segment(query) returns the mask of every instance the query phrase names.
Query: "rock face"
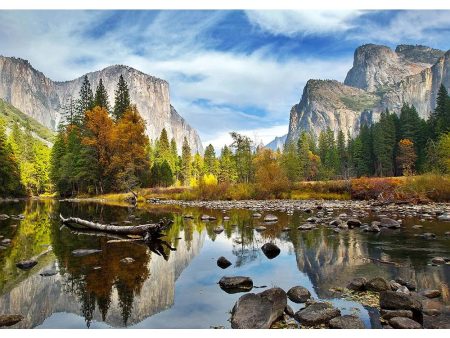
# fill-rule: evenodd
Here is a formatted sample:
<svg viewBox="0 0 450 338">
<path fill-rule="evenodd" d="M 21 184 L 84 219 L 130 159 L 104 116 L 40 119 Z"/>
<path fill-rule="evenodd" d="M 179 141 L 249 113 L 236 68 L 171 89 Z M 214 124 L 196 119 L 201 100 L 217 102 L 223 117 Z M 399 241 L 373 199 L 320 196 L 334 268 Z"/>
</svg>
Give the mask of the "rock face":
<svg viewBox="0 0 450 338">
<path fill-rule="evenodd" d="M 362 124 L 376 122 L 379 118 L 380 113 L 386 109 L 399 113 L 404 102 L 414 105 L 421 117 L 428 118 L 430 111 L 434 110 L 436 97 L 439 87 L 441 83 L 450 88 L 450 53 L 424 46 L 400 45 L 394 51 L 388 47 L 379 45 L 367 44 L 357 48 L 355 52 L 353 66 L 348 73 L 344 83 L 330 80 L 309 80 L 306 85 L 300 103 L 291 108 L 289 131 L 286 143 L 296 139 L 302 131 L 310 132 L 317 137 L 323 129 L 330 128 L 336 132 L 340 130 L 353 136 L 358 133 Z"/>
<path fill-rule="evenodd" d="M 281 316 L 282 316 L 287 305 L 287 297 L 285 292 L 280 288 L 272 288 L 258 294 L 249 293 L 239 298 L 232 310 L 231 327 L 235 329 L 269 329 L 275 320 Z"/>
<path fill-rule="evenodd" d="M 181 117 L 170 103 L 169 84 L 164 80 L 148 75 L 130 67 L 115 64 L 102 70 L 86 74 L 94 91 L 101 77 L 109 96 L 110 105 L 113 104 L 115 87 L 121 74 L 129 86 L 131 101 L 136 104 L 141 115 L 146 122 L 146 133 L 152 139 L 158 138 L 162 129 L 166 128 L 169 138 L 174 137 L 180 149 L 185 136 L 189 141 L 192 151 L 203 151 L 200 139 L 196 131 Z M 0 97 L 39 122 L 51 129 L 56 130 L 61 117 L 62 108 L 70 97 L 77 98 L 84 77 L 70 81 L 60 82 L 53 81 L 32 67 L 28 61 L 22 59 L 0 56 Z"/>
<path fill-rule="evenodd" d="M 269 143 L 264 146 L 274 151 L 277 151 L 278 149 L 283 150 L 285 142 L 286 142 L 287 134 L 279 137 L 276 137 Z"/>
</svg>

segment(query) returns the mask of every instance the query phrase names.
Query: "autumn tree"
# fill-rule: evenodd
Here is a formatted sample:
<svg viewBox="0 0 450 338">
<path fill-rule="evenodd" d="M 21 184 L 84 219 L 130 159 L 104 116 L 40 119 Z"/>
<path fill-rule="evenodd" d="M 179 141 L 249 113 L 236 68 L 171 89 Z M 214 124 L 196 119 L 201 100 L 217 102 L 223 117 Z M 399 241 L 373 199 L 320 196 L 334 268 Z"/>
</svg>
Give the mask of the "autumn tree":
<svg viewBox="0 0 450 338">
<path fill-rule="evenodd" d="M 402 170 L 404 176 L 413 175 L 414 166 L 417 156 L 415 151 L 413 142 L 408 139 L 402 139 L 399 143 L 399 149 L 397 159 L 399 165 Z"/>
<path fill-rule="evenodd" d="M 289 188 L 289 182 L 288 178 L 282 169 L 278 161 L 276 153 L 269 149 L 264 148 L 258 151 L 253 161 L 255 169 L 255 182 L 257 191 L 261 198 L 281 198 L 283 192 L 286 192 Z"/>
</svg>

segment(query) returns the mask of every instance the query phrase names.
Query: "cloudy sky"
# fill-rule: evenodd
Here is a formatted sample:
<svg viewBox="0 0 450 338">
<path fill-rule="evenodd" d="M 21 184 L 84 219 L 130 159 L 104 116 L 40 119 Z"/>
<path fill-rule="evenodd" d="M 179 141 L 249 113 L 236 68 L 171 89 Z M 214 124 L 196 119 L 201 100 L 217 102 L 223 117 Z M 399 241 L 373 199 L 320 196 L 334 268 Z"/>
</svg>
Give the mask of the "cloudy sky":
<svg viewBox="0 0 450 338">
<path fill-rule="evenodd" d="M 24 58 L 53 80 L 68 80 L 113 64 L 126 64 L 149 74 L 168 80 L 170 84 L 172 103 L 183 117 L 199 132 L 204 144 L 213 143 L 217 148 L 229 142 L 229 132 L 235 130 L 246 134 L 258 142 L 262 141 L 266 143 L 275 137 L 287 133 L 290 107 L 299 101 L 305 82 L 311 78 L 344 80 L 347 71 L 351 67 L 354 49 L 363 43 L 380 43 L 394 48 L 399 43 L 422 44 L 449 50 L 450 11 L 352 11 L 331 11 L 45 11 L 0 11 L 0 55 Z"/>
</svg>

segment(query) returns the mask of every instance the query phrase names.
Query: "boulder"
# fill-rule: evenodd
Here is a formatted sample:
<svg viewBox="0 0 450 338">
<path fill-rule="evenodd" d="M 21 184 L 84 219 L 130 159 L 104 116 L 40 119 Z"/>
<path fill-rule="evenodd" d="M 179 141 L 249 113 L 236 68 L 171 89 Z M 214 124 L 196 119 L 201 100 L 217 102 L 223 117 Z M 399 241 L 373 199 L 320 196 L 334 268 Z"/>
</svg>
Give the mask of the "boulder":
<svg viewBox="0 0 450 338">
<path fill-rule="evenodd" d="M 378 225 L 374 224 L 371 225 L 364 229 L 365 232 L 371 232 L 376 233 L 380 232 L 380 229 Z"/>
<path fill-rule="evenodd" d="M 441 221 L 445 221 L 450 222 L 450 215 L 449 213 L 445 213 L 445 214 L 438 216 L 438 220 Z"/>
<path fill-rule="evenodd" d="M 265 231 L 267 228 L 264 226 L 258 226 L 254 228 L 256 229 L 255 230 L 259 232 Z"/>
<path fill-rule="evenodd" d="M 254 213 L 253 212 L 252 217 L 256 218 L 260 218 L 262 215 L 259 213 Z"/>
<path fill-rule="evenodd" d="M 381 218 L 380 221 L 380 226 L 383 227 L 392 228 L 397 229 L 395 228 L 400 228 L 401 226 L 399 222 L 393 219 L 387 218 Z"/>
<path fill-rule="evenodd" d="M 312 224 L 302 224 L 304 225 L 300 225 L 297 229 L 299 230 L 306 231 L 314 229 L 316 227 Z"/>
<path fill-rule="evenodd" d="M 222 256 L 218 258 L 217 262 L 217 266 L 218 266 L 223 269 L 225 269 L 232 265 L 232 263 L 224 257 Z"/>
<path fill-rule="evenodd" d="M 271 223 L 277 222 L 278 221 L 278 217 L 274 215 L 270 214 L 267 214 L 264 218 L 264 222 Z"/>
<path fill-rule="evenodd" d="M 261 248 L 261 249 L 267 258 L 272 259 L 276 257 L 280 254 L 280 248 L 276 245 L 272 243 L 265 243 Z"/>
<path fill-rule="evenodd" d="M 369 280 L 366 285 L 366 290 L 367 290 L 375 292 L 380 292 L 388 290 L 390 290 L 390 286 L 388 282 L 384 278 L 379 277 Z"/>
<path fill-rule="evenodd" d="M 358 277 L 353 279 L 348 283 L 347 288 L 354 291 L 364 291 L 367 283 L 367 279 L 363 277 Z"/>
<path fill-rule="evenodd" d="M 342 316 L 336 317 L 330 320 L 329 323 L 330 328 L 335 329 L 365 329 L 365 326 L 363 322 L 359 317 L 352 315 L 346 315 Z"/>
<path fill-rule="evenodd" d="M 396 317 L 400 317 L 413 318 L 413 314 L 411 310 L 391 310 L 381 309 L 380 312 L 381 317 L 386 320 L 390 320 L 392 318 Z"/>
<path fill-rule="evenodd" d="M 219 226 L 213 229 L 213 231 L 214 233 L 219 234 L 223 232 L 224 231 L 224 227 L 223 226 Z"/>
<path fill-rule="evenodd" d="M 23 270 L 28 270 L 34 267 L 38 262 L 35 260 L 25 260 L 27 261 L 22 261 L 16 264 L 16 267 L 19 268 Z"/>
<path fill-rule="evenodd" d="M 336 220 L 332 220 L 329 224 L 331 226 L 335 226 L 335 227 L 340 225 L 342 222 L 340 219 L 334 219 Z"/>
<path fill-rule="evenodd" d="M 442 265 L 440 264 L 445 264 L 446 262 L 444 258 L 442 257 L 436 257 L 431 260 L 433 264 Z"/>
<path fill-rule="evenodd" d="M 295 313 L 291 306 L 289 305 L 287 305 L 284 311 L 284 313 L 291 317 L 293 317 Z"/>
<path fill-rule="evenodd" d="M 405 286 L 401 286 L 395 290 L 397 292 L 406 294 L 410 294 L 410 293 L 409 289 Z"/>
<path fill-rule="evenodd" d="M 0 315 L 0 327 L 9 326 L 10 326 L 14 325 L 23 320 L 24 317 L 22 315 L 14 314 L 2 314 L 4 315 Z"/>
<path fill-rule="evenodd" d="M 294 318 L 298 321 L 303 325 L 308 326 L 314 326 L 322 324 L 328 324 L 330 320 L 341 315 L 340 310 L 335 308 L 329 303 L 317 302 L 306 307 L 295 313 Z"/>
<path fill-rule="evenodd" d="M 228 293 L 232 293 L 245 292 L 250 291 L 253 287 L 253 281 L 248 277 L 238 276 L 234 276 L 236 277 L 222 277 L 219 282 L 219 284 L 222 290 L 226 291 Z"/>
<path fill-rule="evenodd" d="M 441 294 L 440 290 L 434 289 L 428 289 L 420 292 L 421 295 L 427 298 L 433 299 L 431 298 L 437 298 L 441 296 Z"/>
<path fill-rule="evenodd" d="M 77 256 L 75 257 L 80 257 L 89 255 L 101 252 L 103 250 L 93 249 L 77 249 L 72 251 L 72 255 Z"/>
<path fill-rule="evenodd" d="M 393 328 L 398 329 L 421 329 L 422 325 L 419 323 L 409 318 L 403 317 L 394 317 L 389 320 L 389 323 Z"/>
<path fill-rule="evenodd" d="M 287 296 L 292 302 L 297 303 L 304 303 L 311 298 L 311 294 L 308 289 L 305 288 L 301 286 L 294 286 L 287 292 Z"/>
<path fill-rule="evenodd" d="M 352 219 L 347 220 L 347 224 L 350 228 L 359 227 L 362 225 L 361 221 L 355 218 L 350 218 Z"/>
<path fill-rule="evenodd" d="M 234 329 L 269 329 L 274 322 L 280 317 L 282 316 L 287 306 L 287 299 L 286 294 L 281 288 L 272 288 L 258 294 L 251 293 L 244 295 L 238 299 L 232 310 L 231 323 L 231 327 Z"/>
<path fill-rule="evenodd" d="M 380 306 L 382 309 L 397 310 L 405 310 L 422 311 L 422 304 L 420 300 L 416 296 L 412 295 L 408 295 L 406 294 L 393 291 L 384 291 L 380 293 Z"/>
<path fill-rule="evenodd" d="M 6 220 L 10 218 L 8 215 L 4 214 L 0 214 L 0 220 Z"/>
</svg>

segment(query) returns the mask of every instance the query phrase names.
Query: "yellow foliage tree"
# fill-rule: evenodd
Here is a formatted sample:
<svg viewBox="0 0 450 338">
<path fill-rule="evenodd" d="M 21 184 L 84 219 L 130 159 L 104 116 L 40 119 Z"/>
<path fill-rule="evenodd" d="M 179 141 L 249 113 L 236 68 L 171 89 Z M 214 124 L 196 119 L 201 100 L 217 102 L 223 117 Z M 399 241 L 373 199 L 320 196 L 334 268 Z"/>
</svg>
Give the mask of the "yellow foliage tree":
<svg viewBox="0 0 450 338">
<path fill-rule="evenodd" d="M 278 154 L 269 149 L 263 148 L 258 151 L 253 161 L 255 168 L 255 180 L 258 197 L 263 198 L 280 198 L 283 192 L 289 191 L 289 181 L 284 171 L 281 167 L 278 160 Z"/>
</svg>

